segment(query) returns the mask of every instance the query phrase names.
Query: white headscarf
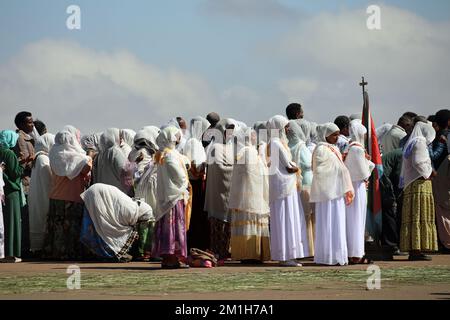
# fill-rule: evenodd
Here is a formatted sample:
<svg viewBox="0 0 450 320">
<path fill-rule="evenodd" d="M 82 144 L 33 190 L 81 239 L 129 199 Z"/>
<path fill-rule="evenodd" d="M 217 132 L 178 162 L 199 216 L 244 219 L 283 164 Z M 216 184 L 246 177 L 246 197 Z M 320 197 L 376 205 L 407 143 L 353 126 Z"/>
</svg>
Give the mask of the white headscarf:
<svg viewBox="0 0 450 320">
<path fill-rule="evenodd" d="M 289 123 L 288 119 L 281 115 L 276 115 L 269 119 L 267 123 L 267 127 L 270 139 L 277 138 L 278 138 L 282 141 L 287 144 L 288 140 L 286 135 L 285 128 Z"/>
<path fill-rule="evenodd" d="M 36 154 L 41 153 L 48 154 L 50 151 L 55 142 L 55 135 L 54 135 L 50 133 L 46 133 L 36 139 L 35 146 L 35 148 Z"/>
<path fill-rule="evenodd" d="M 377 128 L 376 129 L 377 141 L 381 142 L 383 138 L 386 134 L 392 127 L 392 124 L 388 123 L 386 123 L 381 126 Z"/>
<path fill-rule="evenodd" d="M 121 129 L 120 132 L 121 137 L 124 143 L 129 144 L 127 145 L 132 146 L 134 142 L 134 140 L 136 133 L 134 130 L 130 129 Z"/>
<path fill-rule="evenodd" d="M 136 224 L 140 221 L 146 221 L 153 220 L 152 209 L 147 203 L 143 202 L 137 203 L 116 187 L 100 183 L 93 185 L 80 195 L 83 200 L 98 234 L 105 242 L 116 254 L 120 252 L 126 243 L 133 231 Z"/>
<path fill-rule="evenodd" d="M 267 125 L 266 127 L 267 122 L 265 121 L 258 121 L 254 124 L 253 128 L 256 132 L 257 133 L 258 141 L 259 144 L 263 143 L 267 143 L 268 136 L 267 129 Z M 264 130 L 267 132 L 263 133 L 263 131 Z"/>
<path fill-rule="evenodd" d="M 127 158 L 120 147 L 120 130 L 116 128 L 109 128 L 100 136 L 100 151 L 96 158 L 94 170 L 94 174 L 95 182 L 109 184 L 117 187 L 124 192 L 129 187 L 124 184 L 124 173 L 129 163 L 128 164 Z"/>
<path fill-rule="evenodd" d="M 175 148 L 176 141 L 179 139 L 180 129 L 170 126 L 161 130 L 161 131 L 157 138 L 157 143 L 160 149 L 160 150 L 157 156 L 158 165 L 157 170 L 157 209 L 155 213 L 156 222 L 171 210 L 179 200 L 183 199 L 187 201 L 189 197 L 188 187 L 189 181 L 188 174 L 185 166 L 186 164 L 186 157 L 180 154 Z"/>
<path fill-rule="evenodd" d="M 364 146 L 365 142 L 365 134 L 367 133 L 367 129 L 362 125 L 361 120 L 357 119 L 351 121 L 349 130 L 350 132 L 350 137 L 352 141 L 357 142 Z"/>
<path fill-rule="evenodd" d="M 367 131 L 367 129 L 362 125 L 361 120 L 357 119 L 350 122 L 350 136 L 352 141 L 349 145 L 347 155 L 344 161 L 351 175 L 352 181 L 362 181 L 368 179 L 370 176 L 372 171 L 375 167 L 374 163 L 367 159 L 365 150 L 364 145 L 364 137 Z"/>
<path fill-rule="evenodd" d="M 405 188 L 412 182 L 421 177 L 426 179 L 432 174 L 432 167 L 428 147 L 434 140 L 436 132 L 430 123 L 417 122 L 412 132 L 403 149 L 403 158 L 400 179 L 400 188 Z"/>
<path fill-rule="evenodd" d="M 287 136 L 289 140 L 289 147 L 291 148 L 296 145 L 300 143 L 306 143 L 306 136 L 302 129 L 302 128 L 299 123 L 298 120 L 290 120 L 289 123 L 289 127 L 288 131 Z"/>
<path fill-rule="evenodd" d="M 310 200 L 312 202 L 320 202 L 332 200 L 342 197 L 348 192 L 354 192 L 354 191 L 350 174 L 342 159 L 339 149 L 335 146 L 327 142 L 325 139 L 340 129 L 333 123 L 326 123 L 318 126 L 318 138 L 320 141 L 313 154 L 313 179 L 311 187 Z"/>
<path fill-rule="evenodd" d="M 309 142 L 316 143 L 318 142 L 318 135 L 317 128 L 318 124 L 314 122 L 310 122 L 311 129 L 310 136 L 311 141 Z"/>
<path fill-rule="evenodd" d="M 252 143 L 252 134 L 255 134 L 255 131 L 251 128 L 247 127 L 243 128 L 240 127 L 232 133 L 235 138 L 236 146 L 236 156 L 238 159 L 241 155 L 243 148 L 248 147 L 252 147 L 256 150 Z"/>
<path fill-rule="evenodd" d="M 210 124 L 205 118 L 198 116 L 191 119 L 190 126 L 190 137 L 187 141 L 183 149 L 183 154 L 187 156 L 191 160 L 198 168 L 201 164 L 206 162 L 206 153 L 202 143 L 202 137 L 204 133 L 208 128 Z"/>
<path fill-rule="evenodd" d="M 81 143 L 81 134 L 80 130 L 71 125 L 66 125 L 63 129 L 62 131 L 67 131 L 71 133 L 76 139 L 79 144 Z"/>
<path fill-rule="evenodd" d="M 317 136 L 318 142 L 324 142 L 328 143 L 326 139 L 328 137 L 334 133 L 338 131 L 340 131 L 338 126 L 336 124 L 329 122 L 328 123 L 322 124 L 317 126 Z"/>
<path fill-rule="evenodd" d="M 172 126 L 168 126 L 164 128 L 160 130 L 160 132 L 156 139 L 156 142 L 160 151 L 165 151 L 163 150 L 167 148 L 170 149 L 174 149 L 176 145 L 176 142 L 180 140 L 181 135 L 181 131 L 179 128 Z"/>
<path fill-rule="evenodd" d="M 85 135 L 81 137 L 81 145 L 85 151 L 88 151 L 90 149 L 96 151 L 100 150 L 99 149 L 100 138 L 102 133 L 94 133 L 86 135 Z"/>
<path fill-rule="evenodd" d="M 80 145 L 76 137 L 70 131 L 62 131 L 57 133 L 55 139 L 55 143 L 51 149 L 49 155 L 51 170 L 58 176 L 68 177 L 71 180 L 77 177 L 83 169 L 92 159 L 86 155 L 85 152 Z"/>
<path fill-rule="evenodd" d="M 101 135 L 100 140 L 100 149 L 101 151 L 105 151 L 115 146 L 120 148 L 120 130 L 116 128 L 109 128 Z"/>
<path fill-rule="evenodd" d="M 144 158 L 139 164 L 140 169 L 146 166 L 151 159 L 151 154 L 154 154 L 159 149 L 156 143 L 156 139 L 160 132 L 160 129 L 154 126 L 148 126 L 139 130 L 134 137 L 134 141 L 131 152 L 130 152 L 128 157 L 129 161 L 135 162 L 138 157 L 142 154 Z"/>
<path fill-rule="evenodd" d="M 312 142 L 311 141 L 312 123 L 307 120 L 303 119 L 300 119 L 296 120 L 297 123 L 300 127 L 303 133 L 305 139 L 304 142 L 308 143 Z"/>
</svg>

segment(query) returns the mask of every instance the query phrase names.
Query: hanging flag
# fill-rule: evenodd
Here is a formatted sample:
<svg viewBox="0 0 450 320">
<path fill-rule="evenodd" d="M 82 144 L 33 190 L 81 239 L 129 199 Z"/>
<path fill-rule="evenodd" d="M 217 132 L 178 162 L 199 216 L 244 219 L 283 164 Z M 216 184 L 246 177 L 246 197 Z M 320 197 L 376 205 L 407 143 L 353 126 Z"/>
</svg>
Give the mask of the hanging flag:
<svg viewBox="0 0 450 320">
<path fill-rule="evenodd" d="M 369 180 L 368 197 L 368 207 L 366 221 L 366 229 L 375 241 L 379 241 L 381 239 L 382 225 L 382 202 L 380 186 L 379 182 L 383 172 L 382 160 L 373 119 L 370 110 L 368 94 L 365 89 L 366 82 L 365 82 L 363 77 L 360 84 L 363 88 L 363 97 L 364 101 L 363 103 L 362 124 L 367 128 L 367 135 L 365 143 L 366 149 L 371 158 L 371 161 L 376 165 Z"/>
</svg>

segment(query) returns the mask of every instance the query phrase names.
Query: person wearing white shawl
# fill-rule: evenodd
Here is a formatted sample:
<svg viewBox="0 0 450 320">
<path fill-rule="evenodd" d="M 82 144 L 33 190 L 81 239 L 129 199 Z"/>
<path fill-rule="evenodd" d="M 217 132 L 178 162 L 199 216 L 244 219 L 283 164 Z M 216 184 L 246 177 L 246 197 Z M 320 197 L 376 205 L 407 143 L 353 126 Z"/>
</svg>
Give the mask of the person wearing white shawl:
<svg viewBox="0 0 450 320">
<path fill-rule="evenodd" d="M 258 153 L 264 164 L 267 168 L 268 161 L 267 163 L 267 150 L 268 132 L 266 124 L 267 124 L 267 121 L 258 121 L 254 124 L 253 128 L 256 132 L 257 136 L 257 147 Z"/>
<path fill-rule="evenodd" d="M 95 154 L 97 154 L 99 150 L 100 138 L 102 133 L 91 133 L 93 134 L 83 135 L 80 140 L 80 143 L 82 147 L 86 152 L 88 154 L 91 152 Z"/>
<path fill-rule="evenodd" d="M 79 142 L 80 131 L 72 127 L 66 127 L 66 129 L 56 134 L 55 139 L 55 143 L 49 153 L 50 166 L 52 171 L 52 180 L 49 195 L 49 208 L 46 229 L 46 235 L 44 240 L 43 257 L 45 258 L 59 260 L 77 260 L 83 258 L 82 251 L 79 240 L 83 209 L 83 205 L 80 195 L 85 189 L 89 182 L 92 165 L 92 158 L 86 155 Z"/>
<path fill-rule="evenodd" d="M 307 138 L 309 137 L 309 140 L 307 141 L 306 142 L 308 148 L 311 152 L 312 153 L 314 152 L 318 138 L 317 137 L 317 123 L 313 122 L 309 122 L 309 128 L 310 132 L 309 136 L 307 134 Z M 306 133 L 307 130 L 308 129 L 304 129 Z"/>
<path fill-rule="evenodd" d="M 189 172 L 190 183 L 192 187 L 192 213 L 189 231 L 187 235 L 188 243 L 188 249 L 197 248 L 201 250 L 205 250 L 209 249 L 209 228 L 208 213 L 204 210 L 205 196 L 206 164 L 207 159 L 205 150 L 202 143 L 202 138 L 207 129 L 209 128 L 210 124 L 205 118 L 198 116 L 191 119 L 190 123 L 189 138 L 186 142 L 182 153 L 187 156 L 191 163 L 191 168 Z"/>
<path fill-rule="evenodd" d="M 134 177 L 135 197 L 142 198 L 151 206 L 154 211 L 156 210 L 156 187 L 157 183 L 156 174 L 156 165 L 154 159 L 154 157 L 159 148 L 157 147 L 156 139 L 160 132 L 160 129 L 154 126 L 148 126 L 143 128 L 136 133 L 132 150 L 128 157 L 129 161 L 137 163 L 136 171 Z"/>
<path fill-rule="evenodd" d="M 115 258 L 119 261 L 130 261 L 131 257 L 128 252 L 134 241 L 138 238 L 136 229 L 140 223 L 145 223 L 150 220 L 154 220 L 152 208 L 147 203 L 140 201 L 134 201 L 116 187 L 109 185 L 98 183 L 88 188 L 81 196 L 85 205 L 81 238 L 81 242 L 90 249 L 90 251 L 99 256 L 105 258 Z"/>
<path fill-rule="evenodd" d="M 55 135 L 48 133 L 46 133 L 36 139 L 35 148 L 36 153 L 33 165 L 30 184 L 29 197 L 29 213 L 30 235 L 30 250 L 33 252 L 38 252 L 43 249 L 44 239 L 46 228 L 47 217 L 49 206 L 49 194 L 52 177 L 52 173 L 50 165 L 50 160 L 48 155 L 55 141 Z"/>
<path fill-rule="evenodd" d="M 228 205 L 231 216 L 231 256 L 233 260 L 240 260 L 243 262 L 254 262 L 258 263 L 270 260 L 269 221 L 270 212 L 269 201 L 268 171 L 257 151 L 254 144 L 256 144 L 256 133 L 249 128 L 241 129 L 234 133 L 237 140 L 237 151 L 233 168 Z"/>
<path fill-rule="evenodd" d="M 286 131 L 289 127 L 289 122 L 284 116 L 278 115 L 271 118 L 267 123 L 270 138 L 267 151 L 269 158 L 269 195 L 270 217 L 270 235 L 271 239 L 270 243 L 271 255 L 272 260 L 278 260 L 282 266 L 296 267 L 301 265 L 294 260 L 306 257 L 305 250 L 307 247 L 307 243 L 303 243 L 301 217 L 304 216 L 302 205 L 298 198 L 298 176 L 301 172 L 297 165 L 293 162 L 286 135 Z"/>
<path fill-rule="evenodd" d="M 129 154 L 128 160 L 137 164 L 134 174 L 134 194 L 135 198 L 142 199 L 153 208 L 155 212 L 157 202 L 156 198 L 157 176 L 157 168 L 154 157 L 158 149 L 156 139 L 159 134 L 160 129 L 154 126 L 146 126 L 139 130 L 135 135 L 132 150 Z M 138 253 L 137 260 L 148 261 L 151 257 L 152 243 L 154 228 L 154 222 L 149 220 L 148 224 L 139 224 L 138 229 L 139 236 L 138 243 Z"/>
<path fill-rule="evenodd" d="M 232 135 L 234 124 L 230 119 L 222 119 L 216 124 L 213 139 L 207 150 L 207 173 L 205 203 L 204 210 L 208 213 L 208 217 L 210 222 L 210 248 L 215 254 L 219 255 L 219 260 L 229 258 L 230 240 L 230 217 L 228 207 L 229 194 L 233 167 L 233 154 Z"/>
<path fill-rule="evenodd" d="M 120 148 L 124 154 L 127 159 L 128 157 L 130 152 L 131 152 L 133 144 L 134 144 L 134 138 L 136 134 L 135 130 L 129 129 L 121 129 L 120 132 Z"/>
<path fill-rule="evenodd" d="M 346 222 L 345 218 L 346 210 L 346 205 L 350 205 L 353 199 L 354 191 L 351 179 L 350 174 L 343 161 L 342 156 L 339 150 L 335 145 L 339 136 L 339 128 L 333 123 L 327 123 L 318 126 L 317 130 L 318 140 L 318 144 L 313 154 L 313 179 L 311 187 L 310 201 L 315 203 L 315 251 L 314 262 L 318 264 L 333 265 L 344 265 L 348 264 L 348 256 L 346 236 Z"/>
<path fill-rule="evenodd" d="M 101 135 L 100 142 L 100 151 L 95 159 L 93 173 L 94 183 L 102 183 L 112 185 L 117 187 L 126 194 L 130 193 L 132 185 L 132 172 L 133 168 L 131 168 L 130 163 L 124 153 L 120 146 L 120 130 L 116 128 L 109 128 Z"/>
<path fill-rule="evenodd" d="M 438 247 L 437 240 L 437 232 L 435 222 L 435 207 L 433 195 L 431 178 L 433 178 L 437 173 L 433 170 L 428 148 L 435 138 L 436 132 L 430 123 L 417 122 L 403 149 L 403 156 L 400 179 L 400 186 L 403 190 L 402 224 L 400 234 L 400 251 L 409 252 L 409 260 L 431 260 L 431 258 L 422 252 L 437 251 Z"/>
<path fill-rule="evenodd" d="M 163 258 L 162 265 L 163 268 L 177 268 L 187 266 L 181 262 L 187 257 L 187 250 L 186 233 L 189 228 L 190 208 L 189 180 L 187 170 L 187 166 L 189 166 L 189 161 L 176 150 L 176 146 L 179 142 L 181 138 L 181 130 L 173 126 L 169 126 L 161 130 L 156 140 L 159 150 L 155 157 L 157 165 L 157 205 L 155 214 L 156 226 L 155 224 L 154 242 L 152 256 Z"/>
<path fill-rule="evenodd" d="M 314 220 L 312 207 L 309 201 L 309 197 L 312 180 L 312 154 L 306 144 L 307 138 L 306 134 L 310 135 L 310 131 L 302 129 L 308 127 L 309 123 L 305 119 L 289 120 L 289 128 L 287 134 L 288 140 L 293 162 L 299 165 L 301 171 L 301 175 L 296 176 L 300 179 L 297 185 L 302 187 L 297 190 L 299 199 L 303 209 L 304 215 L 300 217 L 302 228 L 302 240 L 304 247 L 305 256 L 314 256 Z"/>
<path fill-rule="evenodd" d="M 172 126 L 177 128 L 180 129 L 181 138 L 176 147 L 177 151 L 182 152 L 186 142 L 189 138 L 189 135 L 187 129 L 186 122 L 182 117 L 178 116 L 173 118 L 169 120 L 167 124 L 162 126 L 161 130 L 169 126 Z"/>
<path fill-rule="evenodd" d="M 347 245 L 348 255 L 350 263 L 360 263 L 364 262 L 363 258 L 365 253 L 365 230 L 367 207 L 367 197 L 366 184 L 375 166 L 368 158 L 368 156 L 364 147 L 365 136 L 367 129 L 361 123 L 359 119 L 350 121 L 350 137 L 352 141 L 347 149 L 344 162 L 350 173 L 355 194 L 353 202 L 346 209 L 346 223 Z"/>
</svg>

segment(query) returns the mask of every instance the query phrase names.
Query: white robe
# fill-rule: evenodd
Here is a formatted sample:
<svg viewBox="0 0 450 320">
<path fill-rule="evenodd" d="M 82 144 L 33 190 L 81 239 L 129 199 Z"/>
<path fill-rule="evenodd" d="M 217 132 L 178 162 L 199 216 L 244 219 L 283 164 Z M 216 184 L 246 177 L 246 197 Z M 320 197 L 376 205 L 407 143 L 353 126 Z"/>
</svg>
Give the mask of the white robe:
<svg viewBox="0 0 450 320">
<path fill-rule="evenodd" d="M 271 155 L 270 160 L 271 170 L 272 174 L 269 177 L 270 209 L 270 238 L 271 256 L 272 260 L 285 261 L 304 257 L 309 254 L 307 247 L 308 242 L 302 234 L 305 229 L 304 214 L 302 205 L 297 192 L 296 183 L 297 179 L 295 174 L 289 174 L 285 168 L 292 165 L 289 149 L 283 145 L 280 139 L 272 139 L 269 147 Z"/>
<path fill-rule="evenodd" d="M 365 229 L 367 206 L 367 193 L 364 181 L 355 181 L 353 185 L 355 192 L 355 197 L 351 205 L 346 207 L 346 228 L 348 255 L 350 257 L 356 257 L 361 258 L 364 256 L 365 238 Z"/>
<path fill-rule="evenodd" d="M 349 147 L 347 156 L 344 162 L 350 173 L 355 194 L 352 204 L 346 207 L 346 228 L 348 251 L 349 257 L 355 257 L 362 258 L 364 255 L 365 225 L 367 209 L 367 194 L 364 181 L 369 178 L 375 165 L 365 157 L 365 149 L 359 143 L 352 143 Z"/>
<path fill-rule="evenodd" d="M 316 203 L 315 216 L 316 220 L 315 231 L 315 251 L 314 262 L 318 264 L 333 265 L 337 264 L 342 265 L 348 264 L 348 256 L 346 236 L 346 208 L 344 198 L 342 197 L 335 199 Z"/>
<path fill-rule="evenodd" d="M 43 249 L 43 245 L 46 228 L 47 218 L 49 207 L 49 194 L 52 178 L 52 174 L 49 157 L 45 154 L 41 154 L 37 158 L 35 165 L 32 170 L 29 194 L 29 214 L 30 248 L 33 251 L 38 251 Z"/>
</svg>

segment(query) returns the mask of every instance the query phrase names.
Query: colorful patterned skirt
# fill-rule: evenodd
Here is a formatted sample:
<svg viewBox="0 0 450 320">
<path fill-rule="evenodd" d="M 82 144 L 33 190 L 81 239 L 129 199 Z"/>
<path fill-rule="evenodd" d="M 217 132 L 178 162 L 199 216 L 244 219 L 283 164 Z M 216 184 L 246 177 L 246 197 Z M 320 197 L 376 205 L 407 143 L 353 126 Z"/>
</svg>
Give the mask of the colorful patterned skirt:
<svg viewBox="0 0 450 320">
<path fill-rule="evenodd" d="M 179 258 L 187 258 L 187 252 L 186 230 L 185 215 L 185 207 L 184 200 L 179 200 L 173 208 L 159 220 L 156 222 L 154 230 L 152 257 L 161 257 L 165 255 L 173 255 Z"/>
<path fill-rule="evenodd" d="M 83 213 L 83 204 L 69 201 L 50 199 L 49 206 L 49 212 L 47 222 L 47 229 L 44 242 L 43 257 L 47 259 L 60 260 L 79 260 L 83 259 L 83 252 L 80 237 Z"/>
<path fill-rule="evenodd" d="M 435 209 L 432 188 L 432 182 L 429 180 L 418 179 L 406 187 L 403 193 L 402 221 L 400 237 L 400 247 L 401 251 L 438 251 L 437 234 L 435 222 Z"/>
</svg>

